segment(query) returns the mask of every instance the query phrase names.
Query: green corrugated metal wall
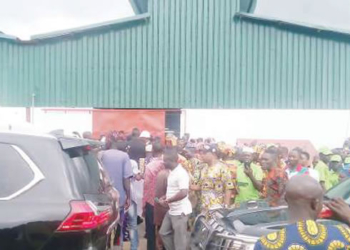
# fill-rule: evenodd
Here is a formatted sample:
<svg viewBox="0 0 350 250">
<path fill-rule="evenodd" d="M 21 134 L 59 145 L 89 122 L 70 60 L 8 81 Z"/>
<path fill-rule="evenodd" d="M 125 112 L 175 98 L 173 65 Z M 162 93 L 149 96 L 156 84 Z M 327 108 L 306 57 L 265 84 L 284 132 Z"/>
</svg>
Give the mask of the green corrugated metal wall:
<svg viewBox="0 0 350 250">
<path fill-rule="evenodd" d="M 30 106 L 32 93 L 36 93 L 36 106 L 127 108 L 267 108 L 350 109 L 350 104 L 347 99 L 350 94 L 350 43 L 345 38 L 323 38 L 312 32 L 307 33 L 294 30 L 281 29 L 269 24 L 252 22 L 248 20 L 234 19 L 234 15 L 239 9 L 239 0 L 152 0 L 149 4 L 150 17 L 148 21 L 122 29 L 113 29 L 103 32 L 87 32 L 80 36 L 39 41 L 34 44 L 21 44 L 0 40 L 0 106 Z"/>
</svg>

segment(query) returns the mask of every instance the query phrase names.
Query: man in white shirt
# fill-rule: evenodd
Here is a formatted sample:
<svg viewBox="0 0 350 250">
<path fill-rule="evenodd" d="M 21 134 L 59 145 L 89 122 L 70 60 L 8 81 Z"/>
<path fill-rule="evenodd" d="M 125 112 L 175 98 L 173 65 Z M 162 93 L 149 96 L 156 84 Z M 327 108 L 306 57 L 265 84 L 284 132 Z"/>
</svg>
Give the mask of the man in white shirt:
<svg viewBox="0 0 350 250">
<path fill-rule="evenodd" d="M 188 197 L 189 185 L 189 176 L 187 172 L 178 162 L 178 154 L 176 148 L 169 148 L 165 150 L 163 158 L 165 167 L 171 171 L 168 177 L 166 197 L 162 197 L 159 201 L 160 205 L 170 208 L 164 219 L 159 233 L 161 236 L 164 245 L 167 250 L 186 250 L 188 245 L 187 232 L 187 225 L 188 217 L 192 212 L 192 207 Z"/>
<path fill-rule="evenodd" d="M 130 182 L 131 190 L 131 199 L 137 206 L 137 216 L 143 217 L 142 216 L 142 204 L 143 192 L 144 180 L 142 179 L 141 172 L 140 170 L 137 162 L 133 160 L 130 160 L 132 168 L 132 169 L 134 175 Z"/>
<path fill-rule="evenodd" d="M 131 250 L 137 250 L 139 245 L 138 227 L 137 220 L 138 215 L 141 214 L 142 216 L 142 204 L 143 186 L 143 182 L 137 162 L 133 160 L 130 160 L 133 173 L 133 177 L 130 179 L 131 197 L 131 202 L 130 206 L 128 210 L 128 227 L 130 234 L 130 236 Z"/>
</svg>

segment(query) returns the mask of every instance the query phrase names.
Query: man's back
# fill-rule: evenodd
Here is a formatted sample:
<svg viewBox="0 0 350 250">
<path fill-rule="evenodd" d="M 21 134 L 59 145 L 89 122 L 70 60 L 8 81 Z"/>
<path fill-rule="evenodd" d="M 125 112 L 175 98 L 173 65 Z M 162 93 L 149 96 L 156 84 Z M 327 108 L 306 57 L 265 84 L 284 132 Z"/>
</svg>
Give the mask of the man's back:
<svg viewBox="0 0 350 250">
<path fill-rule="evenodd" d="M 160 198 L 165 196 L 167 191 L 167 181 L 169 174 L 169 170 L 167 169 L 162 169 L 158 174 L 156 180 L 155 196 L 156 198 Z M 162 225 L 162 222 L 168 209 L 163 207 L 158 203 L 154 203 L 154 221 L 155 225 L 160 226 Z"/>
<path fill-rule="evenodd" d="M 146 145 L 144 141 L 142 139 L 138 138 L 133 138 L 129 143 L 129 153 L 130 159 L 135 160 L 138 164 L 140 159 L 141 158 L 145 158 L 146 156 L 146 151 L 145 149 Z"/>
<path fill-rule="evenodd" d="M 118 150 L 112 149 L 106 151 L 102 153 L 101 160 L 112 181 L 113 185 L 118 191 L 120 195 L 120 206 L 124 205 L 126 198 L 126 196 L 123 184 L 124 179 L 132 177 L 133 175 L 131 164 L 128 154 Z"/>
<path fill-rule="evenodd" d="M 159 157 L 155 157 L 146 167 L 146 168 L 144 176 L 144 192 L 143 199 L 144 207 L 146 203 L 148 203 L 153 206 L 154 206 L 155 191 L 156 185 L 156 179 L 159 172 L 164 169 L 164 165 L 163 160 Z"/>
<path fill-rule="evenodd" d="M 326 226 L 311 220 L 307 220 L 305 221 L 301 221 L 290 225 L 279 231 L 260 238 L 254 249 L 258 250 L 263 249 L 273 249 L 288 250 L 299 249 L 304 250 L 308 249 L 313 250 L 330 249 L 347 249 L 350 245 L 350 231 L 348 227 L 342 225 L 336 226 Z"/>
</svg>

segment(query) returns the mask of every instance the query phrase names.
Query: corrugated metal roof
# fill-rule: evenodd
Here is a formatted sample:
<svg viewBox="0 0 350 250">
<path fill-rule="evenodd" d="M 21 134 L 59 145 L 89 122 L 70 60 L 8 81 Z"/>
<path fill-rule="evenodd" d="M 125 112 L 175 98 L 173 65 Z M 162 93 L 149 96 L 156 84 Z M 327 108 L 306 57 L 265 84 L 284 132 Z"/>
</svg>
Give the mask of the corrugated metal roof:
<svg viewBox="0 0 350 250">
<path fill-rule="evenodd" d="M 13 40 L 17 40 L 18 38 L 14 36 L 6 34 L 0 31 L 0 39 Z"/>
<path fill-rule="evenodd" d="M 350 38 L 350 32 L 346 30 L 330 28 L 331 27 L 313 25 L 305 23 L 300 23 L 293 21 L 288 20 L 284 20 L 263 16 L 241 12 L 240 12 L 235 15 L 236 18 L 242 18 L 242 19 L 257 23 L 257 24 L 261 24 L 266 23 L 264 24 L 272 25 L 278 28 L 287 29 L 291 29 L 294 31 L 313 33 L 317 35 L 321 35 L 328 36 L 328 38 L 336 36 L 346 37 Z"/>
<path fill-rule="evenodd" d="M 76 35 L 76 34 L 89 33 L 106 30 L 115 29 L 119 27 L 123 27 L 128 28 L 128 24 L 132 23 L 141 22 L 148 19 L 151 15 L 149 13 L 146 13 L 142 14 L 126 18 L 115 20 L 105 22 L 76 28 L 66 30 L 58 31 L 42 34 L 35 35 L 31 37 L 31 40 L 38 40 L 58 38 L 65 37 L 70 37 Z"/>
<path fill-rule="evenodd" d="M 350 44 L 348 40 L 338 36 L 321 36 L 317 31 L 303 30 L 293 25 L 283 29 L 274 22 L 263 20 L 251 21 L 257 17 L 241 14 L 241 18 L 234 18 L 240 7 L 240 0 L 179 0 L 175 1 L 151 0 L 148 7 L 151 17 L 148 21 L 122 29 L 104 29 L 99 32 L 92 32 L 85 30 L 78 36 L 60 38 L 25 45 L 0 42 L 0 104 L 4 106 L 30 106 L 32 94 L 35 93 L 37 106 L 121 108 L 260 108 L 289 109 L 293 108 L 314 109 L 350 109 L 350 103 L 346 100 L 350 93 Z"/>
</svg>

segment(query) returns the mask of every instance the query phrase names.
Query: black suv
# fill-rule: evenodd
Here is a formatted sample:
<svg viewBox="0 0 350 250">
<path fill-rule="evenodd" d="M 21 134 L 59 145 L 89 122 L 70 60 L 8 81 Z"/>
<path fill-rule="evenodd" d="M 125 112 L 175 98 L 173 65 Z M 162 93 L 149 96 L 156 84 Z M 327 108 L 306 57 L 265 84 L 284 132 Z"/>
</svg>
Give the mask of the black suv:
<svg viewBox="0 0 350 250">
<path fill-rule="evenodd" d="M 5 132 L 0 134 L 0 249 L 9 250 L 55 249 L 94 250 L 107 249 L 117 223 L 118 213 L 116 191 L 112 188 L 102 167 L 91 150 L 91 145 L 86 141 L 80 139 L 61 136 L 45 135 L 28 135 Z"/>
</svg>

